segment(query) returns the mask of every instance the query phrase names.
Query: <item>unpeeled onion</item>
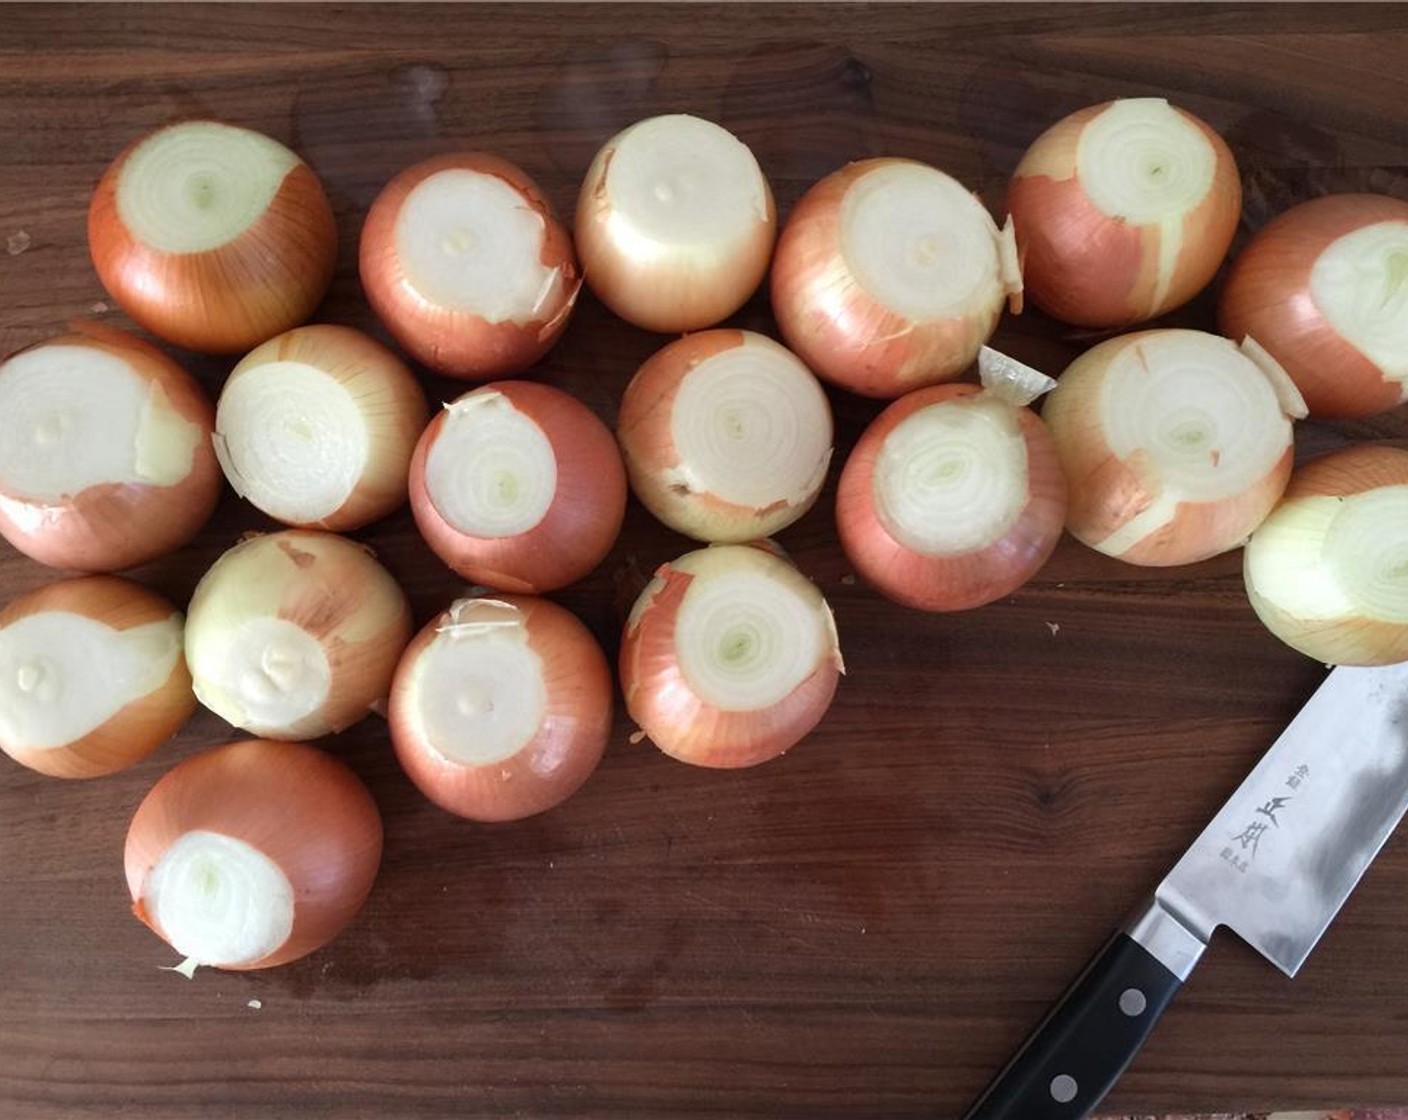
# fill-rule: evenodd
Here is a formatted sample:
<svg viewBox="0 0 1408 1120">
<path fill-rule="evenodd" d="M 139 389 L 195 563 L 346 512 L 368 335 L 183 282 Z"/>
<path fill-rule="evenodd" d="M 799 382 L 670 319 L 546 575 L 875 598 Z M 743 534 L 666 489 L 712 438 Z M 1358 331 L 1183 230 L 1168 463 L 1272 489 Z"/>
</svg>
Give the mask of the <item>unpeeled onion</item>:
<svg viewBox="0 0 1408 1120">
<path fill-rule="evenodd" d="M 588 630 L 568 611 L 547 600 L 524 596 L 460 599 L 413 638 L 398 667 L 388 710 L 393 745 L 404 769 L 422 792 L 439 806 L 462 817 L 483 821 L 513 820 L 540 813 L 565 801 L 587 780 L 602 756 L 612 724 L 612 679 L 605 656 Z"/>
<path fill-rule="evenodd" d="M 390 181 L 369 209 L 360 244 L 360 274 L 368 302 L 402 347 L 418 361 L 448 376 L 479 380 L 522 372 L 547 352 L 565 328 L 580 287 L 571 239 L 538 186 L 518 167 L 490 154 L 470 152 L 438 156 L 407 168 Z"/>
<path fill-rule="evenodd" d="M 389 513 L 406 501 L 410 457 L 426 420 L 427 402 L 411 371 L 389 349 L 362 333 L 343 326 L 315 325 L 294 329 L 257 347 L 238 364 L 225 382 L 216 411 L 214 449 L 234 490 L 266 514 L 290 525 L 349 532 Z"/>
<path fill-rule="evenodd" d="M 382 826 L 377 807 L 367 789 L 345 764 L 308 745 L 251 740 L 209 749 L 177 765 L 152 788 L 132 819 L 125 846 L 125 873 L 135 915 L 192 964 L 235 970 L 273 967 L 303 957 L 329 942 L 353 920 L 373 886 L 382 850 Z"/>
<path fill-rule="evenodd" d="M 195 710 L 196 702 L 183 654 L 183 615 L 165 599 L 137 584 L 105 575 L 56 582 L 19 598 L 0 611 L 0 748 L 16 761 L 40 773 L 65 778 L 85 778 L 114 772 L 145 758 L 170 738 Z"/>
<path fill-rule="evenodd" d="M 1006 204 L 1015 224 L 1027 294 L 1038 307 L 1064 322 L 1093 327 L 1119 327 L 1152 318 L 1187 302 L 1211 281 L 1231 245 L 1241 211 L 1241 183 L 1235 160 L 1223 139 L 1201 119 L 1157 97 L 1112 100 L 1071 114 L 1044 132 L 1024 154 L 1010 185 Z"/>
<path fill-rule="evenodd" d="M 613 137 L 597 154 L 586 175 L 579 196 L 574 231 L 585 277 L 594 294 L 617 315 L 639 327 L 668 334 L 715 326 L 743 305 L 763 280 L 776 236 L 776 217 L 772 192 L 751 150 L 723 127 L 696 117 L 676 113 L 640 121 Z"/>
<path fill-rule="evenodd" d="M 837 385 L 868 396 L 888 398 L 921 386 L 956 378 L 970 365 L 995 328 L 1005 300 L 1019 311 L 1022 281 L 1010 224 L 1000 231 L 983 204 L 957 180 L 918 161 L 887 158 L 854 162 L 816 183 L 794 207 L 780 238 L 771 278 L 772 306 L 785 341 L 815 373 Z"/>
<path fill-rule="evenodd" d="M 431 422 L 419 441 L 411 464 L 410 499 L 416 522 L 429 547 L 455 572 L 473 582 L 506 591 L 535 593 L 560 588 L 585 576 L 606 556 L 620 531 L 626 503 L 626 474 L 612 434 L 591 410 L 564 391 L 533 382 L 505 380 L 473 390 L 445 407 Z"/>
<path fill-rule="evenodd" d="M 1350 194 L 1319 198 L 1292 208 L 1259 231 L 1233 263 L 1218 304 L 1222 331 L 1235 339 L 1252 335 L 1280 362 L 1301 390 L 1312 416 L 1354 419 L 1385 411 L 1408 399 L 1408 202 L 1380 195 Z"/>
<path fill-rule="evenodd" d="M 1249 600 L 1264 624 L 1285 643 L 1322 662 L 1345 665 L 1384 665 L 1408 660 L 1408 451 L 1379 445 L 1357 445 L 1324 455 L 1295 470 L 1283 499 L 1252 536 L 1245 551 L 1244 574 Z"/>
<path fill-rule="evenodd" d="M 331 283 L 338 248 L 332 209 L 317 175 L 292 151 L 261 133 L 211 121 L 193 121 L 166 126 L 137 141 L 120 154 L 99 181 L 88 215 L 90 252 L 101 281 L 121 307 L 144 328 L 182 347 L 212 353 L 241 352 L 308 319 Z"/>
<path fill-rule="evenodd" d="M 186 654 L 197 696 L 203 704 L 235 726 L 270 739 L 310 739 L 341 730 L 362 719 L 387 698 L 396 664 L 411 635 L 411 615 L 405 596 L 390 575 L 362 545 L 332 534 L 298 529 L 251 537 L 222 555 L 199 582 L 188 609 Z"/>
<path fill-rule="evenodd" d="M 817 726 L 830 704 L 843 668 L 832 614 L 820 591 L 787 560 L 768 548 L 748 545 L 716 545 L 690 553 L 661 567 L 639 597 L 627 621 L 620 654 L 621 685 L 629 715 L 662 751 L 684 762 L 707 767 L 732 768 L 755 765 L 783 754 Z"/>
<path fill-rule="evenodd" d="M 936 611 L 970 609 L 1010 594 L 1040 570 L 1060 539 L 1066 513 L 1066 485 L 1054 442 L 1040 418 L 1025 406 L 1055 383 L 984 348 L 982 358 L 985 386 L 941 385 L 915 391 L 894 402 L 866 429 L 842 471 L 837 499 L 837 525 L 842 547 L 859 574 L 886 596 L 905 605 Z M 1026 373 L 1020 379 L 1003 373 Z"/>
<path fill-rule="evenodd" d="M 1042 415 L 1054 437 L 1070 489 L 1067 528 L 1087 545 L 1131 563 L 1156 566 L 1192 563 L 1240 546 L 1273 507 L 1284 489 L 1292 468 L 1292 417 L 1305 416 L 1304 404 L 1288 376 L 1250 339 L 1240 348 L 1223 338 L 1197 331 L 1168 329 L 1138 332 L 1107 340 L 1072 362 L 1046 400 Z"/>
<path fill-rule="evenodd" d="M 31 558 L 54 567 L 96 572 L 132 567 L 179 548 L 196 535 L 215 509 L 221 486 L 220 469 L 210 445 L 214 411 L 201 388 L 186 371 L 154 347 L 126 333 L 94 323 L 74 323 L 73 333 L 32 346 L 0 363 L 0 534 Z"/>
<path fill-rule="evenodd" d="M 832 453 L 832 416 L 826 396 L 816 379 L 797 357 L 767 337 L 750 331 L 714 330 L 690 334 L 664 347 L 645 362 L 627 386 L 618 414 L 617 434 L 634 493 L 656 517 L 679 532 L 706 541 L 748 541 L 769 535 L 793 523 L 810 509 L 822 488 Z"/>
</svg>

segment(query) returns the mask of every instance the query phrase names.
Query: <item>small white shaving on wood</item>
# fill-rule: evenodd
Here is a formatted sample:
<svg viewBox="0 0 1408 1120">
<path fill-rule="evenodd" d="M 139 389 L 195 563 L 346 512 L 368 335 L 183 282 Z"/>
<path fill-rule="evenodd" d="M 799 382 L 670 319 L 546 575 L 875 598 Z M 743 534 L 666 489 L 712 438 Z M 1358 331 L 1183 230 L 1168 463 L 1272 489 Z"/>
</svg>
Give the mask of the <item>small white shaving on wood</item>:
<svg viewBox="0 0 1408 1120">
<path fill-rule="evenodd" d="M 21 230 L 7 237 L 7 251 L 10 256 L 17 256 L 25 252 L 32 245 L 32 239 L 26 231 Z"/>
<path fill-rule="evenodd" d="M 1049 630 L 1052 636 L 1056 636 L 1059 632 L 1061 628 L 1059 623 L 1047 621 L 1045 624 Z"/>
<path fill-rule="evenodd" d="M 248 1007 L 255 1010 L 261 1010 L 263 1005 L 261 1000 L 257 999 L 252 999 L 247 1002 Z"/>
</svg>

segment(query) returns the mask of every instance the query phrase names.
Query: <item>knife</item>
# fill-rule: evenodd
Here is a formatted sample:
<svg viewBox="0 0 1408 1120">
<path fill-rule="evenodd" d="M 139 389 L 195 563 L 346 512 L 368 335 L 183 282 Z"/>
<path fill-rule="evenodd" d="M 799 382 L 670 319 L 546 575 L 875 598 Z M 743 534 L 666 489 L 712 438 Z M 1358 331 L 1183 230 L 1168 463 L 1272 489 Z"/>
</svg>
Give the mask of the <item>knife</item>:
<svg viewBox="0 0 1408 1120">
<path fill-rule="evenodd" d="M 1335 669 L 1145 903 L 1096 956 L 967 1114 L 964 1120 L 1079 1120 L 1089 1114 L 1123 1072 L 1201 956 L 1218 926 L 1230 928 L 1289 976 L 1293 978 L 1408 808 L 1408 663 L 1388 667 Z"/>
</svg>

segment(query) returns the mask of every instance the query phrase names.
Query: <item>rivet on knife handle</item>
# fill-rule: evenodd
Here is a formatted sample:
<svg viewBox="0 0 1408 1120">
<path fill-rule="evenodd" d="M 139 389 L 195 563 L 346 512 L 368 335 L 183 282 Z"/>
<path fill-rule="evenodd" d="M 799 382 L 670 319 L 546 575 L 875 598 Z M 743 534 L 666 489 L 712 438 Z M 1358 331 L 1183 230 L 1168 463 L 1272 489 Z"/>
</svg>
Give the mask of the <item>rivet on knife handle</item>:
<svg viewBox="0 0 1408 1120">
<path fill-rule="evenodd" d="M 1154 904 L 1128 928 L 1108 942 L 970 1111 L 964 1120 L 1077 1120 L 1086 1116 L 1103 1098 L 1137 1052 L 1201 954 L 1202 945 Z"/>
</svg>

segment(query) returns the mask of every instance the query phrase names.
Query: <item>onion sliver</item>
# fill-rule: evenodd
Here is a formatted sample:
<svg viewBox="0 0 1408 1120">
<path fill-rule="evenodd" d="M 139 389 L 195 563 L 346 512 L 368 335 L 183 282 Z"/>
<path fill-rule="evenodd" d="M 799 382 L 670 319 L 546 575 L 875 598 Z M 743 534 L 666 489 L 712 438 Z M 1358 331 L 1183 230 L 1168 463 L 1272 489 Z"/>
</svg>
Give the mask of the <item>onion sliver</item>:
<svg viewBox="0 0 1408 1120">
<path fill-rule="evenodd" d="M 618 316 L 638 326 L 660 332 L 682 332 L 714 326 L 740 308 L 764 278 L 776 235 L 776 216 L 772 192 L 751 150 L 723 127 L 688 115 L 665 115 L 638 122 L 609 140 L 596 156 L 585 177 L 579 197 L 574 230 L 585 278 L 595 295 Z"/>
<path fill-rule="evenodd" d="M 1385 411 L 1408 399 L 1408 202 L 1380 195 L 1352 194 L 1323 197 L 1292 208 L 1258 232 L 1234 262 L 1222 291 L 1218 312 L 1223 332 L 1234 338 L 1253 336 L 1285 367 L 1305 398 L 1311 416 L 1357 419 Z"/>
<path fill-rule="evenodd" d="M 90 252 L 101 281 L 125 312 L 153 334 L 190 349 L 214 353 L 241 352 L 310 318 L 332 280 L 338 240 L 331 208 L 318 177 L 295 153 L 261 133 L 206 120 L 169 125 L 134 143 L 115 160 L 98 184 L 87 218 Z"/>
<path fill-rule="evenodd" d="M 620 653 L 621 684 L 629 714 L 662 752 L 690 764 L 719 768 L 749 767 L 781 755 L 816 727 L 829 707 L 843 669 L 832 613 L 818 589 L 789 562 L 766 548 L 744 545 L 718 545 L 692 552 L 660 568 L 638 599 L 628 619 Z"/>
<path fill-rule="evenodd" d="M 885 158 L 852 163 L 815 184 L 794 207 L 780 238 L 771 281 L 772 306 L 785 341 L 820 377 L 860 394 L 890 399 L 919 386 L 954 379 L 968 367 L 995 328 L 1006 299 L 1019 309 L 1022 284 L 1010 225 L 1001 232 L 982 203 L 958 181 L 936 169 L 912 160 Z"/>
<path fill-rule="evenodd" d="M 421 363 L 450 376 L 475 380 L 510 375 L 527 369 L 551 347 L 566 326 L 580 286 L 571 239 L 537 185 L 515 165 L 492 155 L 468 152 L 435 157 L 402 171 L 383 189 L 368 213 L 360 244 L 360 274 L 369 303 L 402 347 Z"/>
<path fill-rule="evenodd" d="M 1304 416 L 1304 405 L 1289 378 L 1253 343 L 1240 349 L 1226 339 L 1196 331 L 1166 329 L 1131 333 L 1102 343 L 1071 363 L 1044 404 L 1043 416 L 1057 445 L 1070 489 L 1067 528 L 1086 545 L 1134 564 L 1157 566 L 1191 563 L 1239 547 L 1273 507 L 1284 489 L 1292 468 L 1292 417 Z"/>
<path fill-rule="evenodd" d="M 584 405 L 562 390 L 531 382 L 506 380 L 471 391 L 445 407 L 430 423 L 417 446 L 411 467 L 410 494 L 415 521 L 429 546 L 453 570 L 470 581 L 506 591 L 533 593 L 560 588 L 587 575 L 606 555 L 617 538 L 624 516 L 627 489 L 624 465 L 609 429 Z"/>
<path fill-rule="evenodd" d="M 837 527 L 844 551 L 860 575 L 889 598 L 905 605 L 935 611 L 970 609 L 1010 594 L 1040 570 L 1060 539 L 1066 512 L 1066 486 L 1054 442 L 1038 416 L 994 388 L 980 389 L 971 385 L 940 385 L 916 391 L 891 404 L 865 431 L 842 471 L 837 499 Z"/>
<path fill-rule="evenodd" d="M 221 486 L 220 469 L 210 445 L 214 410 L 194 378 L 156 348 L 120 331 L 90 323 L 75 323 L 75 333 L 38 344 L 0 363 L 0 533 L 22 552 L 46 565 L 83 571 L 112 571 L 134 566 L 179 548 L 196 535 L 215 509 Z"/>
<path fill-rule="evenodd" d="M 386 515 L 406 501 L 409 462 L 427 415 L 426 399 L 410 370 L 390 350 L 358 331 L 343 326 L 313 325 L 286 332 L 255 349 L 236 366 L 225 383 L 217 406 L 214 447 L 229 482 L 236 491 L 269 516 L 295 526 L 349 531 Z"/>
<path fill-rule="evenodd" d="M 198 965 L 234 970 L 273 967 L 302 957 L 327 944 L 353 920 L 370 892 L 382 857 L 382 826 L 377 807 L 365 786 L 345 764 L 309 745 L 255 740 L 232 743 L 202 752 L 173 768 L 151 789 L 133 817 L 125 843 L 125 873 L 135 915 L 178 952 Z"/>
<path fill-rule="evenodd" d="M 137 584 L 106 575 L 64 580 L 27 594 L 0 611 L 0 748 L 14 760 L 38 772 L 61 778 L 85 778 L 112 773 L 147 757 L 175 733 L 197 706 L 183 654 L 183 616 L 167 600 Z"/>
<path fill-rule="evenodd" d="M 657 518 L 673 529 L 700 540 L 741 542 L 766 537 L 794 522 L 811 508 L 823 485 L 832 452 L 833 425 L 829 404 L 819 382 L 796 356 L 769 338 L 749 331 L 713 330 L 689 335 L 664 347 L 644 363 L 626 389 L 618 415 L 617 433 L 634 493 Z"/>
<path fill-rule="evenodd" d="M 1232 241 L 1241 212 L 1241 184 L 1234 158 L 1223 139 L 1201 119 L 1158 98 L 1119 99 L 1077 111 L 1043 133 L 1024 154 L 1009 188 L 1007 206 L 1015 224 L 1027 294 L 1040 309 L 1065 322 L 1094 327 L 1122 326 L 1151 318 L 1186 303 L 1212 280 Z"/>
<path fill-rule="evenodd" d="M 593 772 L 605 749 L 612 723 L 612 677 L 604 653 L 585 626 L 565 609 L 543 598 L 512 596 L 460 599 L 414 637 L 397 670 L 388 713 L 394 747 L 405 772 L 431 801 L 458 816 L 481 821 L 515 820 L 545 811 L 569 798 Z"/>
<path fill-rule="evenodd" d="M 1244 575 L 1250 602 L 1265 625 L 1284 642 L 1308 656 L 1329 664 L 1382 665 L 1408 660 L 1408 451 L 1384 446 L 1358 445 L 1327 454 L 1297 468 L 1280 503 L 1250 538 L 1244 557 Z"/>
<path fill-rule="evenodd" d="M 411 635 L 411 615 L 405 596 L 389 574 L 362 545 L 332 534 L 297 529 L 252 537 L 223 554 L 199 582 L 188 609 L 186 654 L 198 699 L 234 726 L 271 739 L 310 739 L 351 726 L 387 698 L 396 664 Z"/>
</svg>

